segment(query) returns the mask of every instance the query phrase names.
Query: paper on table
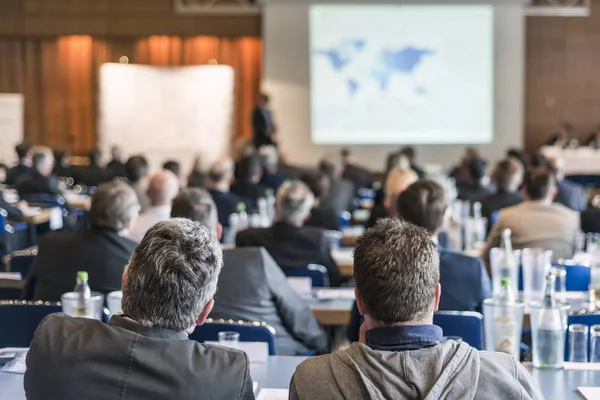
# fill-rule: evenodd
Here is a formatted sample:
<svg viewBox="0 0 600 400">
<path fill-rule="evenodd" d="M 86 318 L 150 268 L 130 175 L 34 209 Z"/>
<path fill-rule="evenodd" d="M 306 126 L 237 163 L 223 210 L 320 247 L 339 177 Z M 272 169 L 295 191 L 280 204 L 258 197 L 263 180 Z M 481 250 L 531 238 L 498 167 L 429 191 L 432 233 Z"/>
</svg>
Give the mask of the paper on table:
<svg viewBox="0 0 600 400">
<path fill-rule="evenodd" d="M 27 350 L 16 354 L 15 358 L 6 364 L 1 370 L 2 372 L 6 373 L 25 374 L 26 370 L 26 360 Z"/>
<path fill-rule="evenodd" d="M 258 386 L 258 382 L 254 381 L 253 382 L 253 392 L 255 395 L 256 397 L 256 393 Z"/>
<path fill-rule="evenodd" d="M 261 389 L 258 395 L 257 400 L 287 400 L 289 396 L 289 389 Z"/>
<path fill-rule="evenodd" d="M 579 392 L 588 400 L 596 400 L 600 398 L 600 387 L 578 387 Z"/>
<path fill-rule="evenodd" d="M 582 363 L 570 362 L 565 362 L 564 365 L 564 369 L 571 370 L 596 370 L 596 371 L 600 370 L 600 363 L 588 363 L 580 362 Z"/>
<path fill-rule="evenodd" d="M 350 288 L 348 289 L 322 289 L 316 292 L 317 299 L 332 300 L 340 299 L 345 300 L 355 300 L 354 289 Z"/>
<path fill-rule="evenodd" d="M 1 273 L 0 274 L 0 279 L 13 280 L 22 280 L 22 274 L 19 272 L 3 272 Z"/>
</svg>

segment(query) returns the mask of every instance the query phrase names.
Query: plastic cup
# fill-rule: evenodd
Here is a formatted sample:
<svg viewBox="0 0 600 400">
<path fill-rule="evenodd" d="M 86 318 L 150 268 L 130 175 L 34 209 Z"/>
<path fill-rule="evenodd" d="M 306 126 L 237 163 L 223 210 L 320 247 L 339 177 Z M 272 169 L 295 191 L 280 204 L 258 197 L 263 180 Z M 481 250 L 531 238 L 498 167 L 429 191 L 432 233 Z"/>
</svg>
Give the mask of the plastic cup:
<svg viewBox="0 0 600 400">
<path fill-rule="evenodd" d="M 543 297 L 546 276 L 551 272 L 552 251 L 546 251 L 540 248 L 533 249 L 522 249 L 523 286 L 524 291 L 523 295 L 525 303 L 527 304 L 532 301 L 541 301 Z"/>
<path fill-rule="evenodd" d="M 509 305 L 497 304 L 494 299 L 486 299 L 483 304 L 485 336 L 485 350 L 488 351 L 500 352 L 508 354 L 519 360 L 520 354 L 520 347 L 524 309 L 524 303 L 519 301 Z"/>
<path fill-rule="evenodd" d="M 75 317 L 92 317 L 93 319 L 102 320 L 104 301 L 104 295 L 100 293 L 96 292 L 92 292 L 91 300 L 92 304 L 93 315 L 87 316 L 81 315 L 78 309 L 78 294 L 74 292 L 68 292 L 61 296 L 62 309 L 63 313 Z"/>
<path fill-rule="evenodd" d="M 240 335 L 238 332 L 229 331 L 225 331 L 223 332 L 219 332 L 218 334 L 218 338 L 219 344 L 226 347 L 237 348 L 238 346 Z"/>
<path fill-rule="evenodd" d="M 590 362 L 595 363 L 600 363 L 600 325 L 593 325 L 590 329 Z"/>
<path fill-rule="evenodd" d="M 573 324 L 568 327 L 569 335 L 569 362 L 588 362 L 588 333 L 589 329 L 587 325 L 579 324 Z"/>
<path fill-rule="evenodd" d="M 112 292 L 107 295 L 107 306 L 111 317 L 113 314 L 117 314 L 122 312 L 122 299 L 123 295 L 122 291 L 114 291 L 116 292 Z"/>
</svg>

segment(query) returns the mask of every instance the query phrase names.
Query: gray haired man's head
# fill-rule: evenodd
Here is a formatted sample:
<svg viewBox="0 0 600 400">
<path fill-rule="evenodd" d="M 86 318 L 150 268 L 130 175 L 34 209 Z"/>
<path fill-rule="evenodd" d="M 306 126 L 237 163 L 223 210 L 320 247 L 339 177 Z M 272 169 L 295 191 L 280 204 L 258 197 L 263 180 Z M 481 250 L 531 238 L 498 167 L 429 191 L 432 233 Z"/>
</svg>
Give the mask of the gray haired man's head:
<svg viewBox="0 0 600 400">
<path fill-rule="evenodd" d="M 279 155 L 276 146 L 261 146 L 258 151 L 260 161 L 262 165 L 266 170 L 273 171 L 277 170 L 279 162 Z"/>
<path fill-rule="evenodd" d="M 123 312 L 128 316 L 144 326 L 161 328 L 180 332 L 192 330 L 196 324 L 201 324 L 209 313 L 212 306 L 212 299 L 216 291 L 218 278 L 223 264 L 223 256 L 219 242 L 209 229 L 197 222 L 179 218 L 160 222 L 150 229 L 132 255 L 123 284 Z"/>
<path fill-rule="evenodd" d="M 93 195 L 89 215 L 91 226 L 110 229 L 121 231 L 132 223 L 138 215 L 140 208 L 138 198 L 134 190 L 128 185 L 122 182 L 117 181 L 101 184 Z"/>
<path fill-rule="evenodd" d="M 32 164 L 35 171 L 42 175 L 47 176 L 51 174 L 53 169 L 55 160 L 52 150 L 47 147 L 40 146 L 35 148 L 32 160 Z"/>
<path fill-rule="evenodd" d="M 309 216 L 315 201 L 313 193 L 306 184 L 300 181 L 292 181 L 284 184 L 278 191 L 276 198 L 276 220 L 279 222 L 285 222 L 298 227 L 301 227 Z"/>
<path fill-rule="evenodd" d="M 388 325 L 432 318 L 439 299 L 438 283 L 440 278 L 438 250 L 431 236 L 426 230 L 399 219 L 380 219 L 373 228 L 369 229 L 358 240 L 354 255 L 354 275 L 357 293 L 360 297 L 359 310 L 370 318 Z"/>
<path fill-rule="evenodd" d="M 172 205 L 171 214 L 171 218 L 186 218 L 202 224 L 215 234 L 217 234 L 218 219 L 217 208 L 211 196 L 206 190 L 198 188 L 189 188 L 181 191 L 173 201 Z"/>
</svg>

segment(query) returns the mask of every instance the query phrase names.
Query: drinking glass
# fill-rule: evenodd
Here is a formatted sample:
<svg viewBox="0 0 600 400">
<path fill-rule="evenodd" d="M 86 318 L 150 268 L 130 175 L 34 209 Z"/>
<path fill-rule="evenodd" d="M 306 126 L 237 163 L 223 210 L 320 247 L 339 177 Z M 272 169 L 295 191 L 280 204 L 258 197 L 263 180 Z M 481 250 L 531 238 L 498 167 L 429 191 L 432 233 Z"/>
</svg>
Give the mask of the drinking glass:
<svg viewBox="0 0 600 400">
<path fill-rule="evenodd" d="M 122 291 L 116 291 L 108 294 L 106 300 L 108 309 L 110 313 L 110 316 L 114 315 L 112 314 L 117 314 L 122 312 L 122 298 L 123 294 Z"/>
<path fill-rule="evenodd" d="M 589 329 L 587 325 L 581 324 L 573 324 L 568 327 L 569 335 L 569 362 L 588 362 L 588 333 Z"/>
<path fill-rule="evenodd" d="M 237 332 L 229 331 L 225 331 L 223 332 L 219 332 L 218 335 L 219 344 L 226 347 L 237 348 L 238 346 L 240 334 Z"/>
<path fill-rule="evenodd" d="M 559 300 L 564 301 L 566 297 L 566 276 L 567 274 L 565 269 L 560 267 L 551 267 L 551 273 L 556 277 L 555 282 L 555 288 L 556 298 Z"/>
<path fill-rule="evenodd" d="M 74 292 L 69 292 L 62 295 L 61 298 L 62 309 L 63 313 L 75 317 L 84 317 L 78 313 L 78 294 Z M 104 295 L 96 292 L 92 292 L 91 301 L 92 305 L 93 315 L 88 316 L 94 319 L 102 320 L 104 300 Z"/>
<path fill-rule="evenodd" d="M 524 302 L 516 301 L 512 304 L 503 304 L 498 302 L 494 299 L 486 299 L 483 304 L 484 320 L 484 330 L 485 338 L 484 342 L 486 351 L 502 352 L 510 355 L 519 361 L 523 318 L 524 312 Z"/>
<path fill-rule="evenodd" d="M 590 329 L 590 362 L 595 363 L 600 363 L 600 325 L 593 325 Z"/>
<path fill-rule="evenodd" d="M 519 250 L 513 251 L 513 259 L 506 260 L 506 251 L 501 248 L 494 248 L 490 250 L 490 262 L 492 273 L 492 283 L 493 293 L 496 294 L 500 291 L 502 278 L 509 278 L 511 282 L 511 286 L 513 290 L 514 297 L 518 299 L 518 266 L 520 265 L 521 251 Z"/>
<path fill-rule="evenodd" d="M 586 252 L 591 254 L 597 251 L 598 249 L 598 243 L 600 240 L 600 233 L 588 233 L 587 235 Z"/>
<path fill-rule="evenodd" d="M 527 304 L 532 301 L 537 301 L 542 300 L 543 296 L 546 276 L 551 272 L 552 251 L 546 251 L 540 248 L 536 248 L 534 249 L 522 249 L 522 256 L 523 286 L 524 291 L 523 295 L 525 303 Z"/>
</svg>

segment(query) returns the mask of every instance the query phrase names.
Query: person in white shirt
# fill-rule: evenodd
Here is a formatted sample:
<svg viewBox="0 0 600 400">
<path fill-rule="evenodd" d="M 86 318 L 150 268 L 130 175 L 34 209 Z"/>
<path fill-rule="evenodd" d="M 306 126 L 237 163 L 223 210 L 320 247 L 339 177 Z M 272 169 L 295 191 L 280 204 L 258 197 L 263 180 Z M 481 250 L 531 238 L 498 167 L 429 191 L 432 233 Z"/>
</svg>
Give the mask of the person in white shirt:
<svg viewBox="0 0 600 400">
<path fill-rule="evenodd" d="M 172 202 L 179 192 L 179 182 L 175 174 L 168 170 L 163 170 L 152 177 L 147 192 L 148 197 L 152 206 L 145 212 L 140 215 L 130 236 L 130 238 L 138 243 L 142 240 L 146 232 L 157 223 L 166 220 L 170 219 L 171 207 Z"/>
</svg>

